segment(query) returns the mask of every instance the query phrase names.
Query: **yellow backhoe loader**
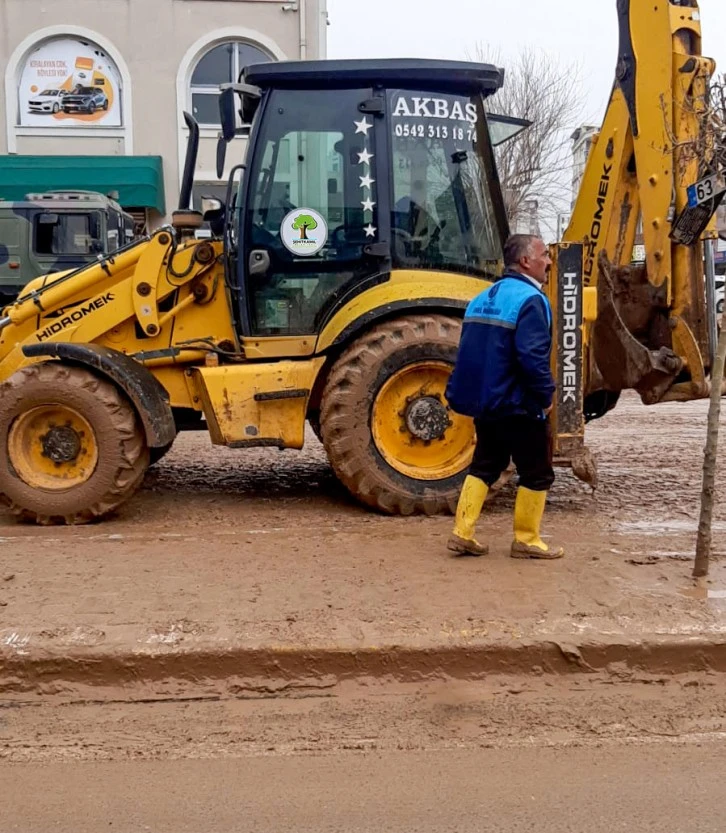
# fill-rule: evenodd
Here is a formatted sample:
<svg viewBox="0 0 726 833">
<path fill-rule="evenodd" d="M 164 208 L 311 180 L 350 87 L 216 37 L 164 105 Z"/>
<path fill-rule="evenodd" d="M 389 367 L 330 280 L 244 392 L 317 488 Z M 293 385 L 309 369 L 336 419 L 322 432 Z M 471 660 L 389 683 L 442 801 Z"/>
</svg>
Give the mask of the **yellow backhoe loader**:
<svg viewBox="0 0 726 833">
<path fill-rule="evenodd" d="M 497 276 L 508 228 L 492 150 L 498 126 L 486 115 L 486 99 L 503 84 L 503 72 L 493 66 L 453 62 L 397 60 L 283 63 L 253 66 L 219 96 L 222 127 L 218 167 L 223 168 L 226 145 L 239 133 L 249 133 L 246 163 L 231 171 L 226 205 L 208 201 L 203 214 L 189 210 L 199 128 L 187 115 L 190 136 L 180 206 L 171 225 L 78 271 L 35 280 L 0 319 L 0 494 L 19 517 L 43 523 L 81 523 L 103 516 L 132 496 L 147 468 L 169 449 L 180 429 L 207 430 L 213 443 L 240 449 L 258 446 L 302 448 L 307 420 L 319 435 L 338 478 L 363 503 L 388 513 L 436 513 L 452 509 L 473 449 L 472 423 L 450 411 L 444 396 L 467 302 Z M 550 288 L 554 308 L 555 364 L 559 387 L 554 419 L 557 461 L 592 479 L 584 442 L 584 420 L 605 414 L 623 389 L 636 388 L 647 402 L 706 396 L 714 342 L 713 275 L 703 268 L 701 239 L 720 198 L 720 181 L 713 180 L 714 196 L 689 207 L 687 186 L 705 179 L 697 161 L 684 163 L 684 144 L 704 130 L 698 112 L 714 66 L 701 56 L 697 3 L 620 1 L 621 45 L 614 93 L 564 241 L 556 248 L 557 266 Z M 649 253 L 646 271 L 625 269 L 640 216 Z M 203 222 L 211 231 L 211 240 L 196 235 Z"/>
</svg>

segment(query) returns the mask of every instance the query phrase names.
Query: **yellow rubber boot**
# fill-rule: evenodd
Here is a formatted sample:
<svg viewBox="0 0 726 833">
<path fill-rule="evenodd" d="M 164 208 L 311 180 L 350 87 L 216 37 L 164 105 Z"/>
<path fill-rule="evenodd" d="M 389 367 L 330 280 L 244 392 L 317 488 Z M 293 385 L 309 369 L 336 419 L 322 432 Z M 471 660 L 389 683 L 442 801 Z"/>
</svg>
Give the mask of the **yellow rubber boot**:
<svg viewBox="0 0 726 833">
<path fill-rule="evenodd" d="M 514 514 L 514 541 L 511 548 L 511 554 L 512 558 L 557 559 L 564 557 L 564 550 L 560 547 L 550 547 L 540 538 L 540 529 L 545 507 L 547 495 L 547 491 L 534 491 L 521 487 L 517 491 Z"/>
<path fill-rule="evenodd" d="M 460 555 L 481 556 L 488 554 L 489 548 L 477 542 L 474 537 L 475 525 L 480 515 L 489 489 L 482 480 L 468 475 L 464 483 L 458 504 L 454 529 L 447 545 L 448 549 Z"/>
</svg>

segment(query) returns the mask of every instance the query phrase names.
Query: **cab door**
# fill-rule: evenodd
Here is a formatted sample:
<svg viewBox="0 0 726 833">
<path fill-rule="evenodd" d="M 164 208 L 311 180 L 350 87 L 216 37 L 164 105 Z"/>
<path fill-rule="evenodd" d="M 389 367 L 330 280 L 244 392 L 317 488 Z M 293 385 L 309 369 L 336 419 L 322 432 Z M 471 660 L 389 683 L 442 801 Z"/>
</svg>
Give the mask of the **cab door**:
<svg viewBox="0 0 726 833">
<path fill-rule="evenodd" d="M 375 99 L 370 89 L 347 90 L 278 90 L 270 92 L 261 112 L 248 179 L 247 197 L 242 219 L 242 244 L 239 279 L 243 287 L 241 316 L 244 335 L 276 337 L 317 334 L 327 313 L 344 297 L 349 296 L 389 270 L 389 224 L 379 218 L 388 218 L 387 189 L 377 187 L 388 176 L 384 166 L 379 164 L 380 122 L 375 113 L 383 111 L 383 98 Z"/>
</svg>

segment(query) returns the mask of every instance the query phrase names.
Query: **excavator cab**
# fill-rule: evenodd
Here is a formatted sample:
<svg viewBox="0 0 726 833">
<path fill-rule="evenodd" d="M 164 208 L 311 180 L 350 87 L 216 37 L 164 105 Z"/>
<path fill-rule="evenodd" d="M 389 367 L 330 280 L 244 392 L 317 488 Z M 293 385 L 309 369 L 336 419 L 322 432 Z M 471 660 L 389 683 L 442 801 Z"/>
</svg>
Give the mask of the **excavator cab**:
<svg viewBox="0 0 726 833">
<path fill-rule="evenodd" d="M 241 99 L 240 118 L 255 112 L 246 167 L 238 192 L 228 243 L 231 285 L 235 290 L 239 328 L 244 337 L 315 336 L 341 305 L 398 270 L 419 270 L 487 278 L 496 271 L 508 229 L 496 172 L 484 101 L 502 86 L 503 71 L 488 65 L 413 60 L 409 61 L 351 61 L 266 64 L 250 67 L 236 90 Z M 229 99 L 222 96 L 222 113 L 226 135 L 234 135 Z M 509 134 L 523 127 L 515 122 Z"/>
</svg>

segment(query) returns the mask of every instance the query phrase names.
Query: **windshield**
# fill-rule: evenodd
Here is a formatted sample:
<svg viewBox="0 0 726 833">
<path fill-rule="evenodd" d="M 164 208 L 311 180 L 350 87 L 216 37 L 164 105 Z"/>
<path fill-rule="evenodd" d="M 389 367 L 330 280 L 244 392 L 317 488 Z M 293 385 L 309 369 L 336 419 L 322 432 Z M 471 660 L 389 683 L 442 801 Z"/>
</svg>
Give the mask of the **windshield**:
<svg viewBox="0 0 726 833">
<path fill-rule="evenodd" d="M 393 194 L 392 222 L 395 264 L 405 268 L 433 268 L 485 275 L 491 273 L 502 257 L 502 245 L 491 185 L 496 175 L 487 161 L 490 150 L 482 97 L 473 97 L 395 90 L 389 92 L 389 107 L 392 136 Z"/>
<path fill-rule="evenodd" d="M 76 89 L 76 94 L 89 95 L 93 94 L 96 90 L 94 88 L 86 87 L 80 87 Z"/>
<path fill-rule="evenodd" d="M 95 210 L 84 213 L 38 214 L 35 218 L 34 252 L 40 255 L 89 255 L 102 252 L 104 247 L 100 238 L 102 226 L 101 214 Z"/>
<path fill-rule="evenodd" d="M 56 90 L 45 90 L 39 95 L 44 96 L 48 96 L 52 97 L 56 96 L 58 91 Z"/>
</svg>

